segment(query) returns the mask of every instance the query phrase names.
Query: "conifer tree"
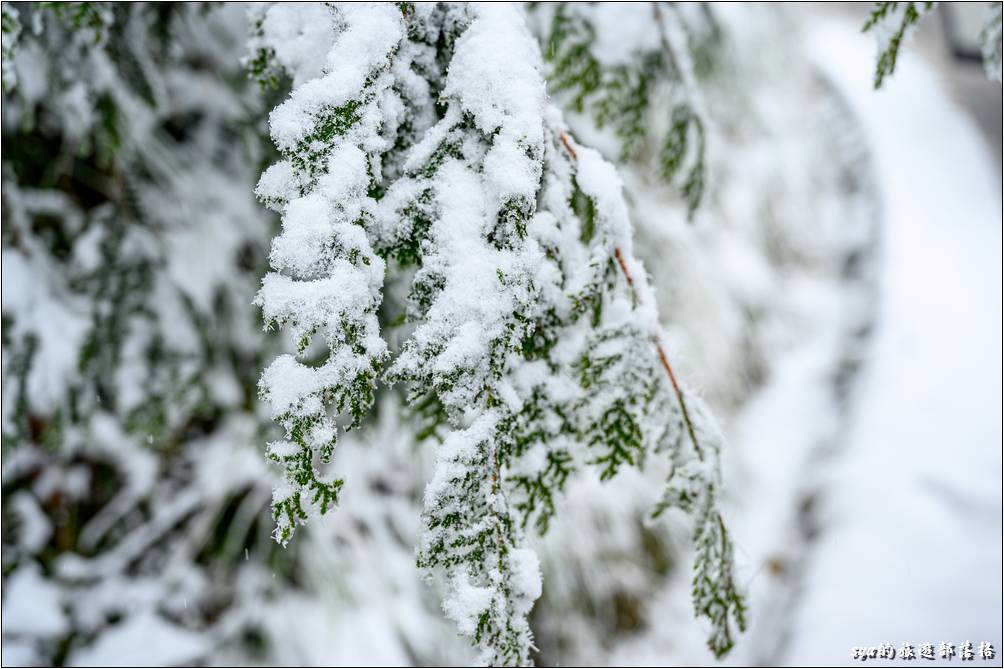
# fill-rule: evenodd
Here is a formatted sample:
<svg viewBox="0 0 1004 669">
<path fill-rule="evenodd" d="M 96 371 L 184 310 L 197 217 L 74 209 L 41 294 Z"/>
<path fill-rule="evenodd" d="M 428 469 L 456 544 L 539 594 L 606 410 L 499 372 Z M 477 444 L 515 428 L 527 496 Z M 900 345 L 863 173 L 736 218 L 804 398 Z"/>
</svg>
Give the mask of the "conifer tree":
<svg viewBox="0 0 1004 669">
<path fill-rule="evenodd" d="M 411 406 L 433 409 L 446 431 L 426 494 L 419 566 L 441 572 L 447 581 L 446 613 L 479 649 L 483 664 L 528 664 L 533 640 L 526 618 L 541 589 L 537 557 L 526 543 L 527 526 L 546 529 L 568 476 L 594 466 L 603 480 L 653 457 L 669 458 L 674 468 L 658 510 L 677 507 L 694 518 L 696 550 L 694 608 L 712 622 L 711 648 L 718 656 L 728 651 L 745 622 L 743 602 L 732 577 L 732 553 L 717 503 L 719 438 L 707 411 L 677 381 L 668 360 L 647 275 L 633 254 L 630 223 L 616 170 L 593 150 L 577 144 L 546 97 L 539 52 L 519 8 L 490 6 L 405 6 L 331 6 L 330 28 L 294 46 L 275 39 L 302 18 L 280 5 L 263 12 L 252 48 L 257 73 L 286 69 L 295 83 L 291 96 L 270 115 L 271 136 L 285 158 L 264 173 L 257 193 L 283 216 L 283 232 L 273 241 L 270 272 L 257 298 L 268 321 L 289 328 L 300 356 L 280 356 L 262 376 L 261 391 L 287 436 L 269 446 L 270 455 L 285 466 L 287 485 L 275 493 L 276 539 L 287 542 L 296 524 L 337 504 L 341 480 L 317 472 L 314 461 L 330 461 L 340 424 L 357 427 L 371 405 L 374 387 L 382 380 L 406 385 Z M 379 319 L 383 285 L 408 284 L 405 342 L 391 356 Z M 316 336 L 328 351 L 319 365 L 305 358 Z M 295 61 L 286 54 L 314 55 Z"/>
</svg>

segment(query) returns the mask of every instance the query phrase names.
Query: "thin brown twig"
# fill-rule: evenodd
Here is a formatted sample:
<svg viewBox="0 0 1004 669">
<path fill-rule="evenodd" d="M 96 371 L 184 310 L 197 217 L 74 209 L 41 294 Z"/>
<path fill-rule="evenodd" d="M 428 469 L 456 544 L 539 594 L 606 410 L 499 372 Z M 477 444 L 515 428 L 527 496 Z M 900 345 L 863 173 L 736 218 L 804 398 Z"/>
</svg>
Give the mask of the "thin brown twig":
<svg viewBox="0 0 1004 669">
<path fill-rule="evenodd" d="M 696 436 L 695 429 L 689 415 L 689 412 L 684 398 L 684 394 L 678 384 L 674 373 L 667 356 L 658 338 L 654 337 L 655 343 L 661 364 L 669 377 L 680 406 L 683 418 L 696 453 L 699 460 L 704 461 L 703 453 Z"/>
<path fill-rule="evenodd" d="M 634 287 L 633 278 L 628 270 L 619 247 L 615 247 L 615 257 L 619 265 L 621 270 L 626 278 L 629 286 L 634 293 Z"/>
<path fill-rule="evenodd" d="M 704 461 L 703 451 L 697 438 L 696 433 L 685 399 L 683 391 L 677 381 L 675 374 L 662 344 L 660 334 L 653 334 L 653 339 L 661 365 L 669 378 L 680 407 L 683 419 L 696 454 L 699 460 Z M 629 270 L 619 247 L 615 247 L 614 254 L 620 269 L 637 301 L 638 297 L 634 285 L 634 279 Z M 566 133 L 562 132 L 559 138 L 573 160 L 577 160 L 577 155 Z"/>
<path fill-rule="evenodd" d="M 573 160 L 577 160 L 577 156 L 576 152 L 570 142 L 566 133 L 565 132 L 561 132 L 560 138 L 565 148 L 568 152 Z"/>
</svg>

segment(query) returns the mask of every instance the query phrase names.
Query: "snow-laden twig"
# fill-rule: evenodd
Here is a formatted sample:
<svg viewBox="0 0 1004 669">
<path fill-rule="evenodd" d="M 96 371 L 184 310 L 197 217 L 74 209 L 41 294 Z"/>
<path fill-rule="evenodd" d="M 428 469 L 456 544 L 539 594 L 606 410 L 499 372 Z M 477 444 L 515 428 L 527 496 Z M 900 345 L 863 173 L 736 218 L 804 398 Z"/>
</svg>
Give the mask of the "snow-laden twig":
<svg viewBox="0 0 1004 669">
<path fill-rule="evenodd" d="M 254 49 L 271 54 L 296 82 L 289 98 L 271 114 L 272 135 L 286 159 L 264 173 L 258 193 L 283 215 L 283 232 L 273 241 L 272 268 L 258 297 L 268 319 L 289 327 L 305 357 L 315 336 L 324 335 L 328 360 L 315 368 L 290 356 L 281 357 L 263 374 L 262 389 L 288 436 L 269 450 L 287 469 L 288 487 L 277 496 L 278 539 L 287 540 L 294 524 L 308 518 L 319 487 L 328 485 L 313 468 L 313 452 L 327 460 L 339 427 L 328 414 L 348 411 L 355 425 L 366 415 L 389 325 L 378 320 L 385 284 L 408 287 L 406 318 L 412 325 L 383 379 L 407 385 L 411 405 L 430 411 L 445 433 L 424 498 L 425 531 L 417 555 L 422 569 L 446 576 L 445 612 L 475 644 L 482 664 L 527 664 L 534 644 L 527 617 L 541 590 L 538 562 L 524 535 L 529 523 L 545 531 L 567 479 L 580 469 L 593 466 L 605 481 L 627 466 L 642 467 L 652 452 L 668 452 L 676 473 L 667 488 L 692 487 L 692 496 L 660 502 L 694 516 L 696 552 L 695 609 L 713 621 L 712 649 L 721 654 L 731 646 L 730 615 L 742 626 L 741 605 L 731 580 L 731 549 L 717 510 L 718 464 L 702 441 L 717 434 L 708 414 L 691 410 L 666 355 L 651 287 L 632 249 L 632 227 L 617 170 L 592 149 L 572 145 L 560 112 L 547 101 L 539 52 L 521 10 L 512 6 L 331 7 L 330 27 L 302 40 L 317 39 L 310 50 L 270 38 L 306 21 L 303 10 L 276 5 L 262 15 Z M 312 507 L 323 514 L 336 501 L 338 488 Z M 325 67 L 301 57 L 306 51 L 323 57 Z"/>
</svg>

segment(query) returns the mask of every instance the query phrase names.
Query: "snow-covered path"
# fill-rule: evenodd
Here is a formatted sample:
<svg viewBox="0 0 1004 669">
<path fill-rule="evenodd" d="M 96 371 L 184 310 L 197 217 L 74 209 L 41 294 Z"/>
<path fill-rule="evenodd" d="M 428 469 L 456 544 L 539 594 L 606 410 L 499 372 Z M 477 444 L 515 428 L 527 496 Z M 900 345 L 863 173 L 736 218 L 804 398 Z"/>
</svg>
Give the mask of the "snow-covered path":
<svg viewBox="0 0 1004 669">
<path fill-rule="evenodd" d="M 952 643 L 990 641 L 1001 652 L 1002 598 L 1001 314 L 1002 244 L 1000 187 L 991 157 L 972 122 L 941 91 L 931 71 L 908 53 L 882 91 L 871 91 L 868 73 L 874 56 L 869 40 L 832 23 L 809 36 L 820 66 L 849 99 L 871 143 L 884 207 L 878 324 L 871 354 L 853 397 L 853 420 L 844 450 L 827 471 L 820 535 L 809 559 L 800 606 L 791 613 L 795 628 L 782 660 L 800 663 L 851 663 L 850 650 L 854 645 Z"/>
</svg>

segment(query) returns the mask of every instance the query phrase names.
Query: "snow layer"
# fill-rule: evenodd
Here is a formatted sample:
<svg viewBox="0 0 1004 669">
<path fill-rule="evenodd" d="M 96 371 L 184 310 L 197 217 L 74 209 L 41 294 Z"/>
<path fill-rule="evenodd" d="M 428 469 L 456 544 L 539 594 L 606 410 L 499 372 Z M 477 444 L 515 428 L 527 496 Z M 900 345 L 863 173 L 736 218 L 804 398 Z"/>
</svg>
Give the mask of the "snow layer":
<svg viewBox="0 0 1004 669">
<path fill-rule="evenodd" d="M 44 579 L 38 566 L 33 563 L 18 570 L 5 584 L 3 596 L 4 621 L 3 630 L 5 635 L 33 635 L 45 637 L 58 637 L 67 631 L 69 623 L 62 609 L 59 589 Z"/>
<path fill-rule="evenodd" d="M 829 471 L 833 493 L 826 507 L 827 526 L 809 573 L 795 637 L 786 657 L 794 662 L 829 663 L 848 657 L 852 645 L 989 641 L 1001 648 L 1002 562 L 1001 507 L 1001 218 L 999 181 L 995 183 L 994 166 L 972 122 L 950 102 L 928 69 L 908 55 L 880 93 L 872 93 L 865 78 L 851 75 L 867 69 L 871 50 L 844 25 L 820 26 L 812 35 L 815 59 L 854 103 L 872 143 L 886 208 L 881 280 L 881 312 L 872 361 L 855 399 L 859 409 L 847 455 Z"/>
</svg>

